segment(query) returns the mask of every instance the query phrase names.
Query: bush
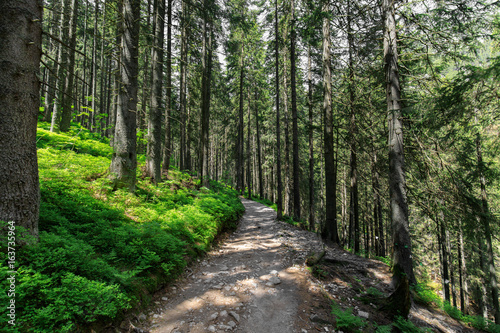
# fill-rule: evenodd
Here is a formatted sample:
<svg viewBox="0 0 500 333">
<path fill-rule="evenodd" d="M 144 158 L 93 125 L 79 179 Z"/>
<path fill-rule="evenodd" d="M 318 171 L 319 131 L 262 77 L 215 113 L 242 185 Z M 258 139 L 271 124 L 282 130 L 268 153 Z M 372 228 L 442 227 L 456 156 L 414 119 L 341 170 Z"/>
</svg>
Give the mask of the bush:
<svg viewBox="0 0 500 333">
<path fill-rule="evenodd" d="M 104 139 L 95 140 L 97 136 L 81 128 L 74 128 L 67 134 L 57 134 L 46 131 L 47 123 L 38 130 L 38 149 L 41 196 L 39 227 L 39 242 L 18 250 L 16 257 L 17 270 L 16 283 L 16 327 L 8 326 L 7 307 L 0 308 L 0 327 L 8 327 L 10 332 L 66 332 L 78 330 L 95 322 L 117 318 L 126 310 L 140 303 L 145 306 L 151 297 L 147 294 L 155 291 L 162 284 L 177 276 L 193 257 L 207 250 L 218 232 L 229 225 L 233 225 L 244 210 L 235 191 L 225 186 L 214 183 L 217 190 L 205 188 L 197 192 L 194 180 L 187 174 L 171 170 L 170 181 L 155 186 L 146 180 L 139 180 L 135 195 L 122 190 L 112 191 L 112 183 L 104 176 L 110 164 L 111 149 Z M 11 274 L 6 265 L 6 253 L 0 251 L 0 290 L 9 290 L 7 277 Z M 0 303 L 7 304 L 7 293 L 0 293 Z M 138 156 L 138 161 L 144 161 L 143 156 Z"/>
<path fill-rule="evenodd" d="M 348 308 L 344 310 L 341 309 L 338 304 L 334 303 L 332 305 L 332 313 L 336 319 L 336 327 L 340 329 L 344 329 L 350 332 L 361 332 L 360 329 L 366 326 L 368 323 L 366 320 L 357 316 L 353 315 L 353 308 Z"/>
</svg>

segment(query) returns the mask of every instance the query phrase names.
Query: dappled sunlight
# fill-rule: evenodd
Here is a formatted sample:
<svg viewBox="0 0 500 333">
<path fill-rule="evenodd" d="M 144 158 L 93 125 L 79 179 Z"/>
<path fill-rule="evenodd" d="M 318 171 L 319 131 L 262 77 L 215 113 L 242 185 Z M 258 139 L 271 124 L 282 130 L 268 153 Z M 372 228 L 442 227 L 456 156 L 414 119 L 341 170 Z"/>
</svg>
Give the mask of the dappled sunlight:
<svg viewBox="0 0 500 333">
<path fill-rule="evenodd" d="M 298 308 L 303 304 L 301 300 L 310 297 L 310 290 L 304 286 L 304 270 L 295 266 L 293 260 L 297 259 L 292 248 L 285 243 L 285 238 L 278 236 L 282 227 L 275 219 L 276 214 L 272 209 L 248 200 L 242 200 L 246 207 L 246 212 L 241 220 L 237 230 L 218 248 L 211 251 L 196 267 L 182 286 L 167 289 L 163 294 L 168 296 L 168 303 L 158 307 L 150 313 L 152 332 L 217 332 L 229 329 L 241 332 L 293 332 Z"/>
</svg>

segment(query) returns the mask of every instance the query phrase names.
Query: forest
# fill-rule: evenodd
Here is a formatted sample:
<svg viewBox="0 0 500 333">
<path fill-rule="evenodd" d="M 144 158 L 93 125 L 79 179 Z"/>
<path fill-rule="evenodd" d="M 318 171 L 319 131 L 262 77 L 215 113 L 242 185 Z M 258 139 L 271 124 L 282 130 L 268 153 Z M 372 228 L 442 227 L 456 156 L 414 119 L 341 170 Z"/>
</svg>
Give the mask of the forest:
<svg viewBox="0 0 500 333">
<path fill-rule="evenodd" d="M 317 233 L 325 243 L 364 257 L 385 261 L 392 267 L 394 291 L 392 301 L 429 296 L 450 314 L 484 331 L 499 332 L 500 318 L 498 282 L 500 255 L 500 134 L 500 19 L 498 2 L 487 0 L 225 0 L 39 0 L 1 1 L 0 8 L 0 203 L 1 243 L 0 286 L 6 291 L 14 283 L 9 279 L 16 270 L 17 326 L 9 325 L 9 309 L 2 307 L 0 322 L 9 332 L 73 332 L 152 300 L 146 297 L 179 274 L 192 259 L 205 252 L 220 231 L 233 229 L 245 209 L 238 198 L 242 196 L 274 208 L 279 219 Z M 2 306 L 14 298 L 1 294 Z M 404 302 L 402 314 L 407 315 L 411 303 Z"/>
</svg>

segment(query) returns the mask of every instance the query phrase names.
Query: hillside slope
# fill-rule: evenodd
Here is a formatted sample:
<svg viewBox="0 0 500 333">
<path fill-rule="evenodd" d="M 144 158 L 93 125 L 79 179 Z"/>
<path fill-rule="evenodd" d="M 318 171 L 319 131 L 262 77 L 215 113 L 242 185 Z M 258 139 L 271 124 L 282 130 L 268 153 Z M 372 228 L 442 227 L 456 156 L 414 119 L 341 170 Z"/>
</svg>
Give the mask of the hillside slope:
<svg viewBox="0 0 500 333">
<path fill-rule="evenodd" d="M 121 190 L 113 191 L 107 176 L 112 151 L 107 141 L 83 129 L 73 128 L 69 135 L 48 132 L 46 123 L 39 126 L 37 139 L 41 193 L 41 204 L 39 225 L 40 235 L 39 242 L 16 251 L 16 327 L 9 326 L 6 307 L 0 309 L 0 330 L 7 332 L 66 332 L 87 330 L 95 322 L 110 322 L 132 307 L 148 304 L 154 291 L 180 273 L 189 262 L 209 249 L 216 235 L 224 229 L 234 228 L 244 209 L 235 191 L 219 183 L 212 183 L 210 189 L 199 186 L 198 181 L 187 174 L 171 169 L 166 181 L 155 187 L 147 180 L 140 180 L 140 171 L 135 195 Z M 0 289 L 7 290 L 9 271 L 6 265 L 6 250 L 0 253 Z M 5 304 L 7 294 L 1 293 L 0 303 Z M 139 166 L 144 163 L 144 156 L 139 156 Z"/>
</svg>

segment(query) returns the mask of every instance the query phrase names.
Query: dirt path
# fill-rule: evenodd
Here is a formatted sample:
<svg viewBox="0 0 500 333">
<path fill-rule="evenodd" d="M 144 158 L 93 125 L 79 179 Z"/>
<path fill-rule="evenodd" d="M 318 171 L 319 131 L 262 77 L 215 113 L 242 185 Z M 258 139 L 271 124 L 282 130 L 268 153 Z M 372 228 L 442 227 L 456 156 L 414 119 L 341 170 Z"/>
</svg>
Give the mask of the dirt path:
<svg viewBox="0 0 500 333">
<path fill-rule="evenodd" d="M 357 256 L 337 247 L 328 247 L 323 261 L 314 268 L 317 279 L 306 269 L 305 260 L 308 255 L 321 252 L 325 248 L 316 234 L 296 228 L 283 222 L 277 221 L 275 211 L 263 205 L 242 198 L 246 211 L 236 231 L 218 248 L 208 253 L 204 260 L 192 266 L 184 278 L 156 295 L 154 305 L 147 314 L 139 314 L 126 332 L 177 333 L 234 332 L 259 333 L 283 333 L 338 332 L 334 324 L 335 320 L 331 313 L 332 301 L 344 308 L 350 308 L 353 314 L 369 321 L 362 332 L 375 332 L 377 325 L 387 325 L 391 323 L 384 313 L 380 312 L 377 305 L 361 301 L 362 296 L 376 291 L 387 297 L 392 291 L 390 286 L 391 274 L 388 266 L 378 261 Z M 409 315 L 412 321 L 422 327 L 428 327 L 434 332 L 454 333 L 475 331 L 460 324 L 440 311 L 415 306 Z"/>
<path fill-rule="evenodd" d="M 211 252 L 182 284 L 172 288 L 164 295 L 150 318 L 151 332 L 159 333 L 182 332 L 221 332 L 226 331 L 255 333 L 256 332 L 288 333 L 293 332 L 317 332 L 317 324 L 310 321 L 311 310 L 328 309 L 328 302 L 320 296 L 319 289 L 308 281 L 306 272 L 300 264 L 304 262 L 303 248 L 297 248 L 296 242 L 292 245 L 283 240 L 289 226 L 276 220 L 276 213 L 272 209 L 250 200 L 242 199 L 246 211 L 238 227 L 221 248 Z M 310 239 L 304 238 L 304 246 L 311 247 Z M 318 239 L 317 246 L 322 246 Z M 320 331 L 326 332 L 323 326 Z"/>
</svg>

